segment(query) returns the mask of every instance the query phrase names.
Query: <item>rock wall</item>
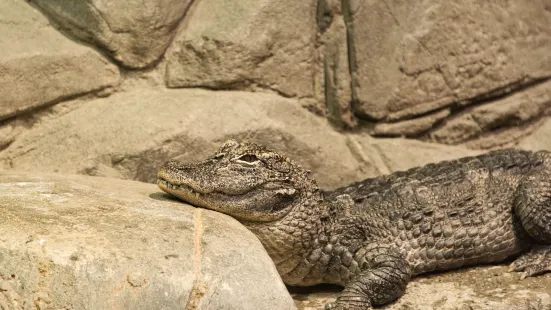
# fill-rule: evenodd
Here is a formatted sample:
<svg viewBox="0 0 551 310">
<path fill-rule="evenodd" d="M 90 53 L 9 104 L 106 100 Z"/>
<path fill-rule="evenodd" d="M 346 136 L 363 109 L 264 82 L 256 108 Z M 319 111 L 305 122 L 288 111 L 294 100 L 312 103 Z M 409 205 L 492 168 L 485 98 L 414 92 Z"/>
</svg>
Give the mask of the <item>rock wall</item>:
<svg viewBox="0 0 551 310">
<path fill-rule="evenodd" d="M 551 9 L 548 1 L 482 3 L 475 1 L 424 1 L 416 4 L 399 1 L 368 2 L 351 0 L 265 1 L 238 1 L 229 6 L 218 0 L 192 1 L 168 1 L 152 0 L 120 4 L 116 1 L 36 1 L 6 0 L 1 5 L 0 26 L 5 34 L 0 41 L 3 52 L 0 59 L 0 94 L 1 148 L 13 142 L 21 127 L 31 127 L 28 118 L 40 109 L 63 101 L 88 95 L 104 96 L 116 91 L 129 90 L 125 85 L 155 77 L 147 86 L 167 88 L 204 88 L 214 90 L 240 90 L 250 92 L 269 92 L 297 100 L 300 105 L 330 120 L 336 128 L 347 128 L 377 136 L 406 137 L 444 144 L 461 144 L 473 149 L 486 149 L 515 145 L 543 123 L 542 118 L 551 114 Z"/>
<path fill-rule="evenodd" d="M 550 147 L 523 140 L 547 134 L 551 104 L 551 11 L 549 1 L 511 1 L 484 4 L 473 1 L 425 1 L 414 4 L 398 1 L 369 2 L 348 0 L 290 1 L 238 1 L 229 6 L 224 1 L 214 0 L 177 2 L 152 0 L 121 4 L 115 1 L 41 1 L 5 0 L 0 5 L 0 48 L 0 166 L 9 169 L 74 172 L 152 181 L 157 164 L 173 155 L 192 161 L 213 150 L 219 142 L 228 137 L 247 138 L 285 151 L 313 170 L 323 186 L 332 187 L 395 169 L 380 159 L 388 155 L 378 147 L 366 147 L 355 141 L 374 136 L 413 138 L 430 144 L 408 149 L 445 149 L 432 144 L 459 145 L 475 151 L 510 146 Z M 398 138 L 393 142 L 398 150 L 414 142 Z M 430 161 L 446 157 L 437 151 Z M 385 141 L 374 139 L 372 145 Z M 418 154 L 406 158 L 424 157 Z"/>
</svg>

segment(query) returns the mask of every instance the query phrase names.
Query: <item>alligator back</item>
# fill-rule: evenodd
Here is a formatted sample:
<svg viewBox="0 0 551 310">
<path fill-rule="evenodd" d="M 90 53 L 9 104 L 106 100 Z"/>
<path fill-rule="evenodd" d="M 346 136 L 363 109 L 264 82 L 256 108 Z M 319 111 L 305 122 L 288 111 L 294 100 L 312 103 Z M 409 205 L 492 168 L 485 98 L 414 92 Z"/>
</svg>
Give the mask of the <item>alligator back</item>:
<svg viewBox="0 0 551 310">
<path fill-rule="evenodd" d="M 326 193 L 326 199 L 333 200 L 342 195 L 348 195 L 354 203 L 347 211 L 335 214 L 334 229 L 342 237 L 359 242 L 379 242 L 394 243 L 403 251 L 414 268 L 414 274 L 436 270 L 452 269 L 460 266 L 501 261 L 524 250 L 523 241 L 528 238 L 513 211 L 513 203 L 517 187 L 529 175 L 540 173 L 544 169 L 549 169 L 546 164 L 549 154 L 508 149 L 487 153 L 483 155 L 442 162 L 366 180 Z M 358 231 L 364 234 L 359 240 Z"/>
</svg>

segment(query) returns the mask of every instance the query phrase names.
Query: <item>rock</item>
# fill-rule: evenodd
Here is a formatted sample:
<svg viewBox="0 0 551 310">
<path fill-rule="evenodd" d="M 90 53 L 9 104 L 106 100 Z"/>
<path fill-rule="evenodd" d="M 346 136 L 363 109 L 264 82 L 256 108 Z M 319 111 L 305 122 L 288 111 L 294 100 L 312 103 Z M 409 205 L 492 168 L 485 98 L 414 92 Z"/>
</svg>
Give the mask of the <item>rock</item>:
<svg viewBox="0 0 551 310">
<path fill-rule="evenodd" d="M 422 275 L 415 278 L 408 284 L 405 295 L 396 302 L 380 308 L 386 310 L 403 310 L 407 309 L 424 310 L 460 310 L 464 309 L 483 310 L 505 309 L 512 310 L 524 310 L 528 309 L 543 310 L 551 308 L 551 273 L 527 280 L 520 281 L 518 274 L 507 272 L 507 267 L 502 266 L 478 267 L 428 275 Z M 298 309 L 303 310 L 322 309 L 325 303 L 334 301 L 340 289 L 333 288 L 315 289 L 309 288 L 307 289 L 291 289 L 292 295 L 296 302 Z"/>
<path fill-rule="evenodd" d="M 219 89 L 230 89 L 249 90 L 260 89 L 271 90 L 288 97 L 313 97 L 313 85 L 314 65 L 316 54 L 316 9 L 317 1 L 311 0 L 304 1 L 282 0 L 278 1 L 262 0 L 252 0 L 233 2 L 229 6 L 226 0 L 204 0 L 196 3 L 185 20 L 185 24 L 166 55 L 166 82 L 169 87 L 203 87 Z"/>
<path fill-rule="evenodd" d="M 211 155 L 226 139 L 233 138 L 261 143 L 280 151 L 313 171 L 313 175 L 323 187 L 334 187 L 378 174 L 376 167 L 368 164 L 359 163 L 347 146 L 344 136 L 334 131 L 325 119 L 315 116 L 301 107 L 297 100 L 264 93 L 250 93 L 235 91 L 212 91 L 184 89 L 169 90 L 151 90 L 117 93 L 106 98 L 95 99 L 54 119 L 45 120 L 17 137 L 11 145 L 0 153 L 0 166 L 27 171 L 74 173 L 122 178 L 151 182 L 156 181 L 157 168 L 173 157 L 185 161 L 197 161 Z"/>
<path fill-rule="evenodd" d="M 444 109 L 425 116 L 419 117 L 418 118 L 391 123 L 383 123 L 385 122 L 376 123 L 370 133 L 375 136 L 417 136 L 433 128 L 435 124 L 443 120 L 450 115 L 450 109 Z"/>
<path fill-rule="evenodd" d="M 151 182 L 156 181 L 157 169 L 165 162 L 173 158 L 185 161 L 197 161 L 211 155 L 227 139 L 232 138 L 262 143 L 292 158 L 311 171 L 321 187 L 330 189 L 389 172 L 444 159 L 451 159 L 476 153 L 462 148 L 445 146 L 404 139 L 374 139 L 365 134 L 361 135 L 336 133 L 324 118 L 317 117 L 302 108 L 297 101 L 263 93 L 255 93 L 194 90 L 148 90 L 114 94 L 107 98 L 96 99 L 57 117 L 44 120 L 32 128 L 21 133 L 0 155 L 0 167 L 23 171 L 73 173 L 129 179 Z"/>
<path fill-rule="evenodd" d="M 72 1 L 68 0 L 55 1 L 43 0 L 32 0 L 44 13 L 57 22 L 62 29 L 74 36 L 93 45 L 97 45 L 122 65 L 131 68 L 143 68 L 152 65 L 160 59 L 171 42 L 179 24 L 193 1 L 189 0 L 180 1 L 176 0 L 133 0 L 129 1 L 101 0 Z"/>
<path fill-rule="evenodd" d="M 294 309 L 294 304 L 281 280 L 273 263 L 256 237 L 235 220 L 220 213 L 195 208 L 175 200 L 160 192 L 155 185 L 105 178 L 54 174 L 48 175 L 2 174 L 0 178 L 0 280 L 0 305 L 5 309 L 82 309 Z"/>
<path fill-rule="evenodd" d="M 542 125 L 537 129 L 529 136 L 523 139 L 518 145 L 518 147 L 523 149 L 535 151 L 544 150 L 551 151 L 551 117 L 547 117 L 547 118 L 543 120 Z"/>
<path fill-rule="evenodd" d="M 318 3 L 318 31 L 321 32 L 321 39 L 322 45 L 320 53 L 323 59 L 323 77 L 324 95 L 317 99 L 325 102 L 325 113 L 330 122 L 338 127 L 351 128 L 356 127 L 358 123 L 354 116 L 354 112 L 351 106 L 352 97 L 350 69 L 348 56 L 349 52 L 346 35 L 347 31 L 344 19 L 341 10 L 341 1 L 333 0 L 320 0 Z"/>
<path fill-rule="evenodd" d="M 15 140 L 17 136 L 23 132 L 23 122 L 15 118 L 14 120 L 3 123 L 5 124 L 0 124 L 0 150 L 5 148 Z"/>
<path fill-rule="evenodd" d="M 353 46 L 352 57 L 353 91 L 356 100 L 355 111 L 358 116 L 372 120 L 394 121 L 412 118 L 456 104 L 462 106 L 477 102 L 482 98 L 506 94 L 539 80 L 551 77 L 551 17 L 549 1 L 534 1 L 527 4 L 514 1 L 508 2 L 445 1 L 441 0 L 425 1 L 414 5 L 406 1 L 365 1 L 351 0 L 344 2 L 349 34 L 349 46 Z"/>
<path fill-rule="evenodd" d="M 5 0 L 0 2 L 0 51 L 0 116 L 1 120 L 21 114 L 27 111 L 52 104 L 78 95 L 100 90 L 115 85 L 119 79 L 119 72 L 117 67 L 111 64 L 97 52 L 89 48 L 75 43 L 56 31 L 43 16 L 24 1 L 16 0 Z"/>
<path fill-rule="evenodd" d="M 383 138 L 374 138 L 365 134 L 363 135 L 349 135 L 347 138 L 347 143 L 357 158 L 364 160 L 377 169 L 379 175 L 389 174 L 398 171 L 403 171 L 415 167 L 447 160 L 451 160 L 463 157 L 478 155 L 483 152 L 452 146 L 447 146 L 431 143 L 421 142 L 416 140 Z"/>
<path fill-rule="evenodd" d="M 549 80 L 500 99 L 467 109 L 450 118 L 441 126 L 433 130 L 430 134 L 431 140 L 438 143 L 451 144 L 458 144 L 473 140 L 480 137 L 485 133 L 497 129 L 501 129 L 505 127 L 515 127 L 539 118 L 544 114 L 544 112 L 551 109 L 551 80 Z M 502 136 L 499 142 L 504 144 L 518 138 L 513 135 Z"/>
</svg>

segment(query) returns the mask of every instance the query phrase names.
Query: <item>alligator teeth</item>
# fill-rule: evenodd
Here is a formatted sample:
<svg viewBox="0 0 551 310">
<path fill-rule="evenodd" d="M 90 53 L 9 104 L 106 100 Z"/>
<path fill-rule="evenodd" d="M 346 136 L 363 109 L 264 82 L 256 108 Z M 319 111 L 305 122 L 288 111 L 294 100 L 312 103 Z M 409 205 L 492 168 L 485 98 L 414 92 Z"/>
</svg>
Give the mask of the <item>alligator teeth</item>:
<svg viewBox="0 0 551 310">
<path fill-rule="evenodd" d="M 172 184 L 165 180 L 159 178 L 158 183 L 170 189 L 179 190 L 184 190 L 193 193 L 198 199 L 201 195 L 201 193 L 194 190 L 189 186 L 182 184 L 183 185 L 178 185 Z"/>
</svg>

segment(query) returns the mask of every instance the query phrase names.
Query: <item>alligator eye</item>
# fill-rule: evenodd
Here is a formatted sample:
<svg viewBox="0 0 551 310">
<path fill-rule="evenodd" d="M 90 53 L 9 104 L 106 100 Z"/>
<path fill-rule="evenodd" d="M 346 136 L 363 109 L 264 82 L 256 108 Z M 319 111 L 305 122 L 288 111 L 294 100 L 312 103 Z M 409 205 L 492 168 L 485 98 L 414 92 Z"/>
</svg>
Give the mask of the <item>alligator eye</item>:
<svg viewBox="0 0 551 310">
<path fill-rule="evenodd" d="M 249 154 L 245 154 L 247 155 L 243 155 L 237 159 L 240 161 L 241 161 L 249 163 L 253 163 L 259 161 L 259 160 L 255 155 Z"/>
</svg>

